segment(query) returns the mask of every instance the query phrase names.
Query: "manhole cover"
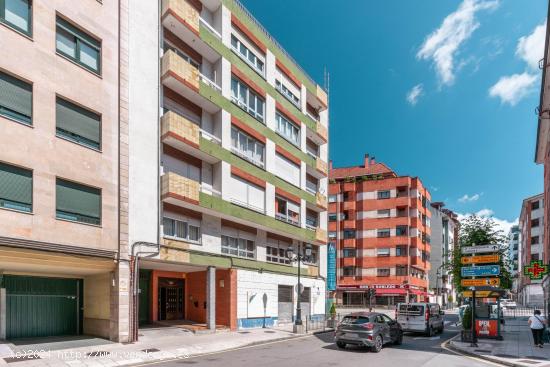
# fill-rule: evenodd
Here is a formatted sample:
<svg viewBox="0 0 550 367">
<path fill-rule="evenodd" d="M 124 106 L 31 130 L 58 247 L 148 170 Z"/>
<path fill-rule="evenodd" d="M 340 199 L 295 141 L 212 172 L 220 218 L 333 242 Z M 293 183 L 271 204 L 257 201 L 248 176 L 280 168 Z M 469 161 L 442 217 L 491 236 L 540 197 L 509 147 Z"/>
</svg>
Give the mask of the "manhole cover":
<svg viewBox="0 0 550 367">
<path fill-rule="evenodd" d="M 104 351 L 94 351 L 86 354 L 86 356 L 91 357 L 105 357 L 110 355 L 110 352 Z"/>
<path fill-rule="evenodd" d="M 151 348 L 147 349 L 142 349 L 141 352 L 146 353 L 150 353 L 159 352 L 160 350 L 156 348 Z"/>
<path fill-rule="evenodd" d="M 40 356 L 39 356 L 35 354 L 30 354 L 28 355 L 20 355 L 22 356 L 13 357 L 3 358 L 6 363 L 12 363 L 24 361 L 39 359 L 41 359 Z"/>
</svg>

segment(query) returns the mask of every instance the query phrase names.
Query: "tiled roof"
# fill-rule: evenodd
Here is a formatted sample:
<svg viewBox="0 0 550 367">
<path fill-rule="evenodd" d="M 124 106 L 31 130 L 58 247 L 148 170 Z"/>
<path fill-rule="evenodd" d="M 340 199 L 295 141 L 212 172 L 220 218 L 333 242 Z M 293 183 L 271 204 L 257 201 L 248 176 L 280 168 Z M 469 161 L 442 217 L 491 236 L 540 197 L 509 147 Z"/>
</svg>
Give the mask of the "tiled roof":
<svg viewBox="0 0 550 367">
<path fill-rule="evenodd" d="M 330 170 L 329 177 L 332 178 L 356 177 L 358 176 L 380 174 L 388 174 L 394 177 L 398 177 L 393 170 L 392 170 L 383 163 L 371 163 L 368 167 L 360 166 L 350 167 L 334 168 Z"/>
</svg>

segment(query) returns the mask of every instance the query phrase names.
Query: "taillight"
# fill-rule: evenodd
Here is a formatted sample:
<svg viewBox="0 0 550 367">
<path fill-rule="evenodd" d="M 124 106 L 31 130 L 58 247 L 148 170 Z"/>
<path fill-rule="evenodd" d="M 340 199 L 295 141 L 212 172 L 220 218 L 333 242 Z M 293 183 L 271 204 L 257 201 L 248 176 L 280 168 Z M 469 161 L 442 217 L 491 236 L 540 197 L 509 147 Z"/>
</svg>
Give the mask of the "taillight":
<svg viewBox="0 0 550 367">
<path fill-rule="evenodd" d="M 365 323 L 361 325 L 363 329 L 364 328 L 368 330 L 373 330 L 374 328 L 374 324 L 372 323 Z"/>
<path fill-rule="evenodd" d="M 426 308 L 425 316 L 425 320 L 428 321 L 429 319 L 429 310 L 430 309 Z"/>
</svg>

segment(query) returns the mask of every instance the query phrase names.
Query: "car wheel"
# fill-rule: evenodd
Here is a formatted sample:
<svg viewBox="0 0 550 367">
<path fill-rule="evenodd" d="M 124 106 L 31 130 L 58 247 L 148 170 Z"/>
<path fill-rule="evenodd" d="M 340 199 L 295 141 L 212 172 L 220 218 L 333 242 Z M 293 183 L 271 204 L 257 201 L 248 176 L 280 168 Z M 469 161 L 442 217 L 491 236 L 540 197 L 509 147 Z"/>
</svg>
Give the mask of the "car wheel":
<svg viewBox="0 0 550 367">
<path fill-rule="evenodd" d="M 383 346 L 383 340 L 381 336 L 379 335 L 375 337 L 374 346 L 370 349 L 374 352 L 377 353 L 381 351 Z"/>
<path fill-rule="evenodd" d="M 395 341 L 394 342 L 395 345 L 401 345 L 403 340 L 403 333 L 401 332 L 399 332 Z"/>
<path fill-rule="evenodd" d="M 443 323 L 440 329 L 439 328 L 439 332 L 441 335 L 444 331 L 444 325 Z"/>
<path fill-rule="evenodd" d="M 432 337 L 434 335 L 434 331 L 433 327 L 429 326 L 431 327 L 428 327 L 427 335 L 428 337 Z"/>
<path fill-rule="evenodd" d="M 336 343 L 337 347 L 340 349 L 344 349 L 346 347 L 346 343 L 339 341 L 337 342 Z"/>
</svg>

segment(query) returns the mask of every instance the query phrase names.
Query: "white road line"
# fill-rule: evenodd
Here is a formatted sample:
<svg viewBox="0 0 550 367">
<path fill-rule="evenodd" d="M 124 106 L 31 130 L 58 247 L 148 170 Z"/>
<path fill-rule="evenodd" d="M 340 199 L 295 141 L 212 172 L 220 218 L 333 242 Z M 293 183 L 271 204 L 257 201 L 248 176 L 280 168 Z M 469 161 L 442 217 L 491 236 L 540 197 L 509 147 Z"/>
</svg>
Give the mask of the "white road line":
<svg viewBox="0 0 550 367">
<path fill-rule="evenodd" d="M 438 336 L 434 336 L 436 337 L 416 337 L 412 339 L 414 340 L 438 340 L 442 337 Z"/>
</svg>

